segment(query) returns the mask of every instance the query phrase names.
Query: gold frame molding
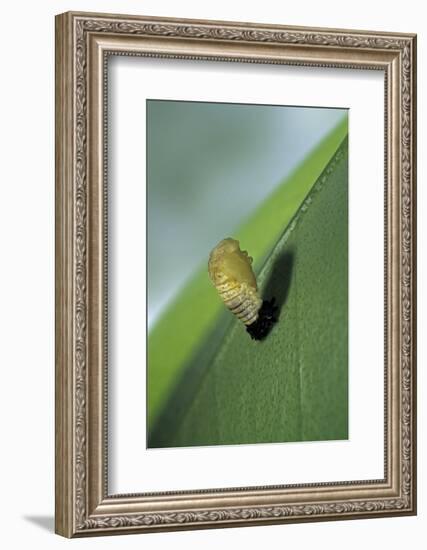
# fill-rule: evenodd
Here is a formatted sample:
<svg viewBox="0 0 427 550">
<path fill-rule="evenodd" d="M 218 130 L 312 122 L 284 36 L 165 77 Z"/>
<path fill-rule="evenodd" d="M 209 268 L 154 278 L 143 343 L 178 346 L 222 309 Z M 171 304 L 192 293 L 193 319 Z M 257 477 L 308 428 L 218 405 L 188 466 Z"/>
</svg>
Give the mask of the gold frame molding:
<svg viewBox="0 0 427 550">
<path fill-rule="evenodd" d="M 416 36 L 411 34 L 305 28 L 240 23 L 70 12 L 56 16 L 56 495 L 56 532 L 65 537 L 312 521 L 416 514 L 416 188 Z M 221 61 L 382 70 L 385 76 L 385 290 L 385 479 L 330 483 L 123 495 L 109 495 L 107 486 L 106 317 L 105 267 L 106 141 L 106 61 L 109 55 L 131 55 Z"/>
</svg>

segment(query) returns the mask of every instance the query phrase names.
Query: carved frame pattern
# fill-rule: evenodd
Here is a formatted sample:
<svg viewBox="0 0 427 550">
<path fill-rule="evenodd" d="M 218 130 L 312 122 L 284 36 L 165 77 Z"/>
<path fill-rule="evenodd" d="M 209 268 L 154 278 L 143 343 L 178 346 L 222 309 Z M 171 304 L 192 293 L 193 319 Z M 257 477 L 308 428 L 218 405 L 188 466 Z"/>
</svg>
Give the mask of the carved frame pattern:
<svg viewBox="0 0 427 550">
<path fill-rule="evenodd" d="M 56 532 L 68 537 L 115 533 L 315 520 L 414 514 L 416 509 L 415 416 L 415 116 L 416 37 L 411 35 L 320 29 L 289 28 L 263 25 L 77 13 L 57 15 L 56 54 L 57 73 L 56 190 L 57 269 L 56 274 L 57 351 L 56 370 Z M 387 260 L 389 273 L 394 275 L 386 321 L 389 331 L 391 320 L 397 350 L 395 371 L 389 370 L 386 379 L 391 404 L 386 415 L 386 440 L 391 437 L 385 456 L 387 474 L 385 480 L 266 488 L 245 488 L 226 490 L 173 493 L 156 496 L 134 495 L 108 496 L 106 482 L 105 384 L 106 374 L 102 370 L 102 352 L 91 356 L 94 301 L 101 301 L 99 274 L 91 262 L 102 260 L 102 254 L 91 250 L 92 232 L 101 229 L 97 225 L 103 209 L 94 204 L 100 197 L 89 189 L 94 180 L 105 178 L 105 169 L 96 169 L 92 151 L 99 143 L 95 135 L 102 121 L 105 66 L 104 60 L 98 63 L 98 77 L 93 77 L 96 56 L 102 49 L 102 55 L 140 55 L 262 63 L 280 63 L 327 67 L 368 68 L 384 70 L 386 79 L 385 110 L 387 133 L 385 147 L 387 193 L 392 202 L 386 238 L 392 248 Z M 241 57 L 232 53 L 232 42 L 246 47 L 248 53 Z M 241 505 L 243 493 L 252 499 L 248 505 Z M 177 47 L 177 52 L 163 51 L 163 45 Z M 101 115 L 94 117 L 91 110 L 96 104 Z M 135 43 L 139 40 L 144 51 L 135 51 Z M 155 41 L 145 52 L 143 43 Z M 98 288 L 95 300 L 92 291 Z M 205 44 L 211 48 L 206 54 Z"/>
</svg>

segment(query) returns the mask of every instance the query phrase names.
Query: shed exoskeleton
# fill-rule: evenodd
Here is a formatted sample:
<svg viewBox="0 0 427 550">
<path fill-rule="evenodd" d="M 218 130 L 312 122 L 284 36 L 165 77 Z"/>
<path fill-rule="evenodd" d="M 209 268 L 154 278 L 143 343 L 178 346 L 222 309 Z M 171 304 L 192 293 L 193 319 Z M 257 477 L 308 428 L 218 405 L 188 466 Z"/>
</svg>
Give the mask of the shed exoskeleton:
<svg viewBox="0 0 427 550">
<path fill-rule="evenodd" d="M 258 293 L 256 278 L 252 268 L 252 259 L 246 251 L 240 251 L 239 241 L 231 238 L 226 238 L 219 242 L 210 254 L 208 266 L 209 275 L 220 296 L 228 308 L 247 326 L 252 324 L 258 319 L 259 311 L 262 305 L 262 300 Z"/>
</svg>

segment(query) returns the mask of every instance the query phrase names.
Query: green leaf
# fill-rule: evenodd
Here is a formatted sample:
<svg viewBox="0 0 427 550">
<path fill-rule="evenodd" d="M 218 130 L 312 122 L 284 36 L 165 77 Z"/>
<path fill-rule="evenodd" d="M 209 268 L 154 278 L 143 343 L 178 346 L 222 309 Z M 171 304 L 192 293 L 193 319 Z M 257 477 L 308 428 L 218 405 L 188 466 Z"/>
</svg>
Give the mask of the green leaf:
<svg viewBox="0 0 427 550">
<path fill-rule="evenodd" d="M 210 250 L 206 250 L 206 260 L 162 316 L 150 332 L 148 340 L 148 424 L 151 428 L 166 408 L 176 386 L 204 342 L 213 331 L 218 339 L 225 333 L 227 322 L 218 323 L 218 316 L 225 310 L 207 275 L 207 258 Z M 264 201 L 253 215 L 233 234 L 255 259 L 254 270 L 259 270 L 265 259 L 313 185 L 326 166 L 347 133 L 347 116 L 341 123 L 321 142 L 295 171 L 279 185 L 277 189 Z M 229 235 L 221 235 L 219 239 Z"/>
<path fill-rule="evenodd" d="M 263 342 L 252 341 L 243 325 L 230 315 L 223 315 L 215 330 L 207 339 L 204 346 L 183 373 L 150 435 L 149 446 L 159 447 L 293 441 L 346 439 L 348 434 L 348 172 L 347 138 L 335 155 L 306 198 L 265 263 L 257 279 L 264 299 L 275 297 L 280 307 L 279 321 Z"/>
</svg>

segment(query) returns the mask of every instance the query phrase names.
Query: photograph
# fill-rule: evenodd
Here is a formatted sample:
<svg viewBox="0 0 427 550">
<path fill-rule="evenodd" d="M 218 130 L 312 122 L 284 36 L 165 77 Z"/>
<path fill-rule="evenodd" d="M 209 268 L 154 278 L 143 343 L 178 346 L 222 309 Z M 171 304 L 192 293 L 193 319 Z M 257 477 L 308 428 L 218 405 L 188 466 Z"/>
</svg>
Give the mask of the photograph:
<svg viewBox="0 0 427 550">
<path fill-rule="evenodd" d="M 147 142 L 147 448 L 153 448 L 344 440 L 348 439 L 348 114 L 347 108 L 178 101 L 150 99 L 146 100 Z"/>
</svg>

